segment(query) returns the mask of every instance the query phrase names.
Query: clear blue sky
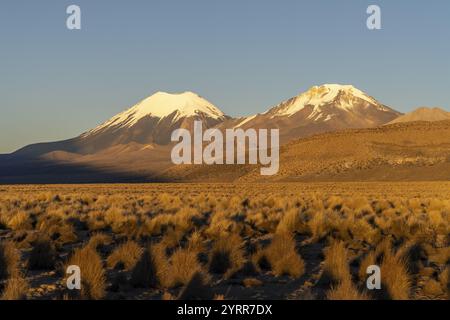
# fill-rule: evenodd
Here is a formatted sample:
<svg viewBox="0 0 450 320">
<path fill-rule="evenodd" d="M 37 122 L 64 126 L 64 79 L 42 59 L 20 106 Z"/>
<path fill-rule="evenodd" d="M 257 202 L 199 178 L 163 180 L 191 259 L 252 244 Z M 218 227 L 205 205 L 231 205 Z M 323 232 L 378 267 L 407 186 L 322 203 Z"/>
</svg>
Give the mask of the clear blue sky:
<svg viewBox="0 0 450 320">
<path fill-rule="evenodd" d="M 189 90 L 201 94 L 231 116 L 247 115 L 260 112 L 317 84 L 330 83 L 352 84 L 403 113 L 419 106 L 439 106 L 450 109 L 450 0 L 415 1 L 349 0 L 221 0 L 132 0 L 128 1 L 86 0 L 1 0 L 0 8 L 0 153 L 10 152 L 29 143 L 69 138 L 97 125 L 112 116 L 157 91 L 179 92 Z M 378 4 L 382 10 L 382 31 L 369 31 L 366 27 L 366 9 L 369 4 Z M 66 6 L 76 4 L 82 8 L 82 31 L 66 30 Z"/>
</svg>

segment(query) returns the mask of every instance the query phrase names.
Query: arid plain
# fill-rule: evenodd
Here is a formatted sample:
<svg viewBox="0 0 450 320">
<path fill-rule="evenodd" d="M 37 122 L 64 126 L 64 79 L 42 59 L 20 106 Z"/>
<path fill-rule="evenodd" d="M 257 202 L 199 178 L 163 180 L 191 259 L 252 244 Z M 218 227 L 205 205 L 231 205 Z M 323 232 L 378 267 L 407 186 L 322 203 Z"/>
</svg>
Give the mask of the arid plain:
<svg viewBox="0 0 450 320">
<path fill-rule="evenodd" d="M 0 290 L 3 299 L 296 299 L 449 299 L 450 227 L 450 182 L 377 182 L 303 183 L 285 182 L 281 183 L 223 183 L 76 185 L 36 185 L 0 186 Z M 66 286 L 66 268 L 70 265 L 81 266 L 82 290 L 68 290 Z M 381 290 L 370 291 L 366 287 L 368 265 L 379 265 L 381 272 Z"/>
</svg>

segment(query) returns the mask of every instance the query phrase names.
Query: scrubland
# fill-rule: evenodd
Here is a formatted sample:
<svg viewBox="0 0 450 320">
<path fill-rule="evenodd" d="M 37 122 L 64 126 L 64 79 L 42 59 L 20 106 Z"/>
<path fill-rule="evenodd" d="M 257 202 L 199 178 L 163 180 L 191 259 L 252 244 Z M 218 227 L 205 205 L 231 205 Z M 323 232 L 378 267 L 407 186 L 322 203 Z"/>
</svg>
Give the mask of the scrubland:
<svg viewBox="0 0 450 320">
<path fill-rule="evenodd" d="M 450 299 L 450 182 L 418 183 L 373 183 L 196 184 L 0 186 L 0 298 L 5 299 L 291 299 L 297 300 L 318 299 Z M 69 290 L 66 286 L 66 267 L 77 264 L 81 270 L 81 290 Z M 367 268 L 375 264 L 381 269 L 381 290 L 367 290 Z"/>
</svg>

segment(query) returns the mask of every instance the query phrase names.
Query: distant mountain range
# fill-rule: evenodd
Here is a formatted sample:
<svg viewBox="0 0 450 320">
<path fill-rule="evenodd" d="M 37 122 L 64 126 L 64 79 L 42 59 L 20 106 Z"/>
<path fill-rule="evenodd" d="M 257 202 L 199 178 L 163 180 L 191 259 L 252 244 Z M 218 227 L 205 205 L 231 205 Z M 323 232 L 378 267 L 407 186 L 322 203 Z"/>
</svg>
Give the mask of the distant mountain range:
<svg viewBox="0 0 450 320">
<path fill-rule="evenodd" d="M 182 175 L 173 174 L 180 168 L 173 168 L 170 159 L 170 151 L 173 145 L 170 139 L 171 133 L 178 128 L 192 130 L 194 121 L 198 120 L 202 121 L 204 128 L 217 128 L 223 130 L 229 128 L 279 128 L 281 143 L 289 145 L 292 141 L 318 134 L 350 129 L 373 128 L 397 122 L 441 120 L 449 113 L 439 109 L 421 109 L 410 114 L 403 115 L 391 108 L 382 104 L 369 95 L 350 85 L 325 84 L 320 86 L 314 86 L 304 93 L 282 102 L 263 113 L 241 118 L 233 118 L 226 115 L 212 103 L 192 92 L 173 94 L 158 92 L 98 126 L 74 138 L 62 141 L 35 144 L 24 147 L 9 155 L 0 155 L 0 183 L 25 182 L 77 182 L 166 181 L 179 180 Z M 223 166 L 213 166 L 222 171 Z"/>
<path fill-rule="evenodd" d="M 190 92 L 175 94 L 159 92 L 143 100 L 129 109 L 113 117 L 99 126 L 75 138 L 63 141 L 30 145 L 15 152 L 16 155 L 31 156 L 41 156 L 53 151 L 62 151 L 84 155 L 97 153 L 109 148 L 131 143 L 153 148 L 157 145 L 166 145 L 170 143 L 170 136 L 174 129 L 181 128 L 192 129 L 194 120 L 201 120 L 206 128 L 217 127 L 222 129 L 229 128 L 280 128 L 283 142 L 317 133 L 349 128 L 359 128 L 372 127 L 384 124 L 398 117 L 400 113 L 380 103 L 373 98 L 352 86 L 336 85 L 323 85 L 311 89 L 274 107 L 263 113 L 244 118 L 234 119 L 226 115 L 217 107 L 197 94 Z"/>
</svg>

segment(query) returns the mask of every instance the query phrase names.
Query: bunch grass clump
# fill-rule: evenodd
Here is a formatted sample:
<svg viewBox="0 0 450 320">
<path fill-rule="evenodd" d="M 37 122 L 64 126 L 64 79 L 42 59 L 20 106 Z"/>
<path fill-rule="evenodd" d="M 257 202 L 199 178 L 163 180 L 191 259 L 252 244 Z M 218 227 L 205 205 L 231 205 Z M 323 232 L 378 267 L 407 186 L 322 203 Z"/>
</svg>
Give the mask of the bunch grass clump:
<svg viewBox="0 0 450 320">
<path fill-rule="evenodd" d="M 97 252 L 91 246 L 87 246 L 75 250 L 69 260 L 68 260 L 66 268 L 73 265 L 79 267 L 81 272 L 81 286 L 80 299 L 86 299 L 98 300 L 105 297 L 106 281 L 105 272 L 101 258 Z"/>
<path fill-rule="evenodd" d="M 130 240 L 118 246 L 111 254 L 107 259 L 107 267 L 114 269 L 123 269 L 129 271 L 135 266 L 141 256 L 143 249 L 134 241 Z"/>
<path fill-rule="evenodd" d="M 209 263 L 209 272 L 214 274 L 218 274 L 228 276 L 232 274 L 241 268 L 245 261 L 244 257 L 243 244 L 242 238 L 236 234 L 231 234 L 231 235 L 218 239 L 214 244 L 210 254 Z"/>
<path fill-rule="evenodd" d="M 54 268 L 56 260 L 56 252 L 54 246 L 51 241 L 51 240 L 46 237 L 41 237 L 34 242 L 28 261 L 28 269 L 33 270 L 49 270 Z"/>
<path fill-rule="evenodd" d="M 7 280 L 5 288 L 1 296 L 1 300 L 23 300 L 27 299 L 27 295 L 29 287 L 29 285 L 27 281 L 23 276 L 19 275 L 20 276 L 13 277 Z"/>
<path fill-rule="evenodd" d="M 19 268 L 20 260 L 20 253 L 15 246 L 13 242 L 7 241 L 2 241 L 0 244 L 0 280 L 6 280 L 9 278 L 13 278 L 18 277 L 20 272 Z"/>
<path fill-rule="evenodd" d="M 195 273 L 203 271 L 203 269 L 198 259 L 198 252 L 192 248 L 188 247 L 186 248 L 180 248 L 174 251 L 172 255 L 165 264 L 164 261 L 162 267 L 161 266 L 163 276 L 162 280 L 165 287 L 172 288 L 187 285 L 192 278 Z M 159 258 L 160 263 L 161 265 L 161 257 Z"/>
<path fill-rule="evenodd" d="M 270 244 L 267 248 L 264 249 L 260 255 L 259 260 L 263 259 L 268 262 L 273 273 L 277 276 L 287 275 L 297 279 L 305 273 L 305 264 L 303 260 L 297 252 L 296 247 L 296 243 L 293 235 L 286 232 L 282 232 L 274 235 Z"/>
</svg>

